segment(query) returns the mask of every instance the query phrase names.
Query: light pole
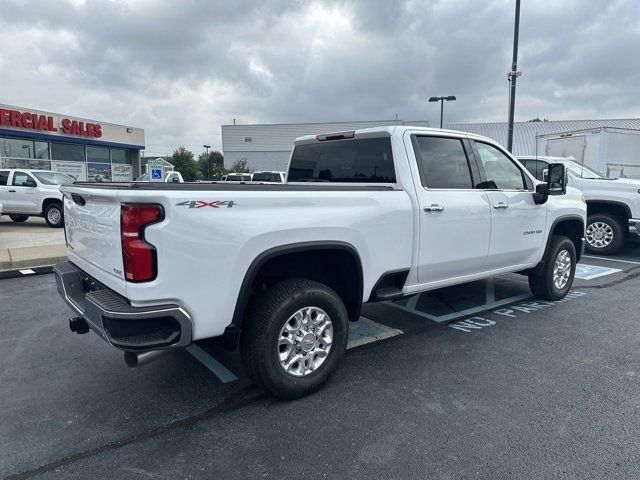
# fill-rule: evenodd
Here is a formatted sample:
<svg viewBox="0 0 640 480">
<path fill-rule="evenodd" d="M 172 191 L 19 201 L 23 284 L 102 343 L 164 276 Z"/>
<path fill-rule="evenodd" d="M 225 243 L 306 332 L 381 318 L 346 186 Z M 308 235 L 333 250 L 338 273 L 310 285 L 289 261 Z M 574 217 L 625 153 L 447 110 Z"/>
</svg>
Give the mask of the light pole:
<svg viewBox="0 0 640 480">
<path fill-rule="evenodd" d="M 203 145 L 203 149 L 204 147 L 206 149 L 207 173 L 207 180 L 210 180 L 210 166 L 209 149 L 212 147 L 209 145 Z"/>
<path fill-rule="evenodd" d="M 456 97 L 454 96 L 441 96 L 437 97 L 433 96 L 435 97 L 431 97 L 427 100 L 430 102 L 436 102 L 440 101 L 441 105 L 440 120 L 440 127 L 442 130 L 443 126 L 443 107 L 444 101 L 456 101 Z"/>
<path fill-rule="evenodd" d="M 508 121 L 508 133 L 507 146 L 509 151 L 512 152 L 513 140 L 514 118 L 515 109 L 516 79 L 522 74 L 517 69 L 518 44 L 519 34 L 520 2 L 520 0 L 516 0 L 514 34 L 513 48 L 512 67 L 508 75 L 510 86 L 509 116 Z"/>
</svg>

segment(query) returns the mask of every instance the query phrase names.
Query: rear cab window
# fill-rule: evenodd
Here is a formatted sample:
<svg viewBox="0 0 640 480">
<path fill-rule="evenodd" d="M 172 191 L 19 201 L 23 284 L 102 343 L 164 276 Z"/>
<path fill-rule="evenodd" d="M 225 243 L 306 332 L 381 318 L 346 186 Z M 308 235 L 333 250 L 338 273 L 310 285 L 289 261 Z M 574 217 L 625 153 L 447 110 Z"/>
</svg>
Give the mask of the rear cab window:
<svg viewBox="0 0 640 480">
<path fill-rule="evenodd" d="M 293 151 L 288 174 L 288 182 L 322 182 L 351 183 L 396 183 L 396 177 L 392 152 L 391 141 L 390 137 L 374 137 L 337 140 L 321 141 L 296 145 Z"/>
<path fill-rule="evenodd" d="M 7 171 L 0 171 L 0 186 L 6 186 L 8 182 L 9 172 Z"/>
</svg>

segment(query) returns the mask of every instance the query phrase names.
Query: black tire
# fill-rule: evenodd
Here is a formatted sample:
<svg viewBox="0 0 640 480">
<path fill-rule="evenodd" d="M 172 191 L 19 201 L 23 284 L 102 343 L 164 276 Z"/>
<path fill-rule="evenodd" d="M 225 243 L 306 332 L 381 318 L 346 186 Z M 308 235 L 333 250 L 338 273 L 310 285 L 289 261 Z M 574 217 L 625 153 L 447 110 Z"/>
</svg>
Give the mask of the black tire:
<svg viewBox="0 0 640 480">
<path fill-rule="evenodd" d="M 348 336 L 348 316 L 342 300 L 332 289 L 321 283 L 304 279 L 290 279 L 277 283 L 262 294 L 255 302 L 243 324 L 240 343 L 241 356 L 245 369 L 252 380 L 261 385 L 273 395 L 283 399 L 295 399 L 309 394 L 319 389 L 335 370 L 346 348 Z M 278 340 L 285 323 L 299 310 L 307 307 L 316 307 L 322 309 L 329 316 L 333 330 L 333 340 L 325 360 L 312 372 L 304 376 L 295 376 L 285 371 L 278 357 Z"/>
<path fill-rule="evenodd" d="M 586 249 L 588 252 L 602 255 L 610 255 L 616 252 L 622 248 L 625 242 L 627 236 L 622 221 L 617 217 L 609 214 L 599 213 L 597 214 L 589 215 L 587 222 L 587 236 Z M 597 240 L 588 241 L 593 238 L 589 232 L 590 226 L 597 223 L 602 224 L 609 228 L 613 234 L 613 238 L 608 245 L 599 247 L 595 244 Z"/>
<path fill-rule="evenodd" d="M 44 217 L 46 222 L 50 227 L 55 228 L 60 228 L 64 226 L 64 216 L 62 204 L 58 202 L 52 202 L 47 205 L 44 211 Z"/>
<path fill-rule="evenodd" d="M 567 237 L 554 234 L 545 256 L 543 266 L 536 268 L 533 272 L 529 274 L 529 285 L 532 292 L 537 299 L 553 301 L 558 301 L 565 297 L 572 285 L 574 279 L 576 266 L 576 251 L 575 246 L 571 240 Z M 571 263 L 568 278 L 566 283 L 562 288 L 558 288 L 554 282 L 554 267 L 559 255 L 565 250 L 569 255 Z"/>
<path fill-rule="evenodd" d="M 29 216 L 30 215 L 14 214 L 9 214 L 9 216 L 13 222 L 18 223 L 22 223 L 28 220 Z"/>
</svg>

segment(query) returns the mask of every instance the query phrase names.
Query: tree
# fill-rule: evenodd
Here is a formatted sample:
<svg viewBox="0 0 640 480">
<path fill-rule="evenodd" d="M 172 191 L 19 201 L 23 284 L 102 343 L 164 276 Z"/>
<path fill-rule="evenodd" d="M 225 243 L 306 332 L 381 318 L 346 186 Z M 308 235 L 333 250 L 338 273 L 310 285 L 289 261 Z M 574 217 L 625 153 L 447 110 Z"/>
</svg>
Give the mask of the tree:
<svg viewBox="0 0 640 480">
<path fill-rule="evenodd" d="M 223 163 L 223 155 L 217 151 L 208 152 L 208 154 L 204 152 L 198 156 L 198 168 L 201 179 L 210 180 L 219 180 L 221 176 L 226 173 Z"/>
<path fill-rule="evenodd" d="M 245 173 L 249 173 L 250 171 L 247 165 L 247 163 L 245 159 L 240 159 L 233 163 L 230 169 L 229 170 L 230 172 Z"/>
<path fill-rule="evenodd" d="M 547 119 L 541 119 L 538 117 L 531 119 L 526 122 L 546 122 L 549 120 Z"/>
<path fill-rule="evenodd" d="M 171 164 L 173 164 L 176 171 L 180 172 L 185 181 L 194 181 L 199 178 L 199 174 L 196 162 L 193 153 L 185 148 L 183 145 L 175 150 L 168 160 Z"/>
</svg>

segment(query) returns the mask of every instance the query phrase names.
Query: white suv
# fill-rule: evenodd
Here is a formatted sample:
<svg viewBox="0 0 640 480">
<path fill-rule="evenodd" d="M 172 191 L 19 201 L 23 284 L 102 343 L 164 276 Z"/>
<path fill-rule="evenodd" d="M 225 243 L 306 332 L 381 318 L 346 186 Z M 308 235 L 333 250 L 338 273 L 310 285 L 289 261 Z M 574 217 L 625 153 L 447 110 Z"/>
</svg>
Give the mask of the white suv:
<svg viewBox="0 0 640 480">
<path fill-rule="evenodd" d="M 0 204 L 2 204 L 2 214 L 7 214 L 15 222 L 20 223 L 25 221 L 31 216 L 43 216 L 50 227 L 58 228 L 64 226 L 64 218 L 62 204 L 62 195 L 59 190 L 60 185 L 72 184 L 75 180 L 67 174 L 44 170 L 8 169 L 2 169 L 0 173 Z"/>
</svg>

